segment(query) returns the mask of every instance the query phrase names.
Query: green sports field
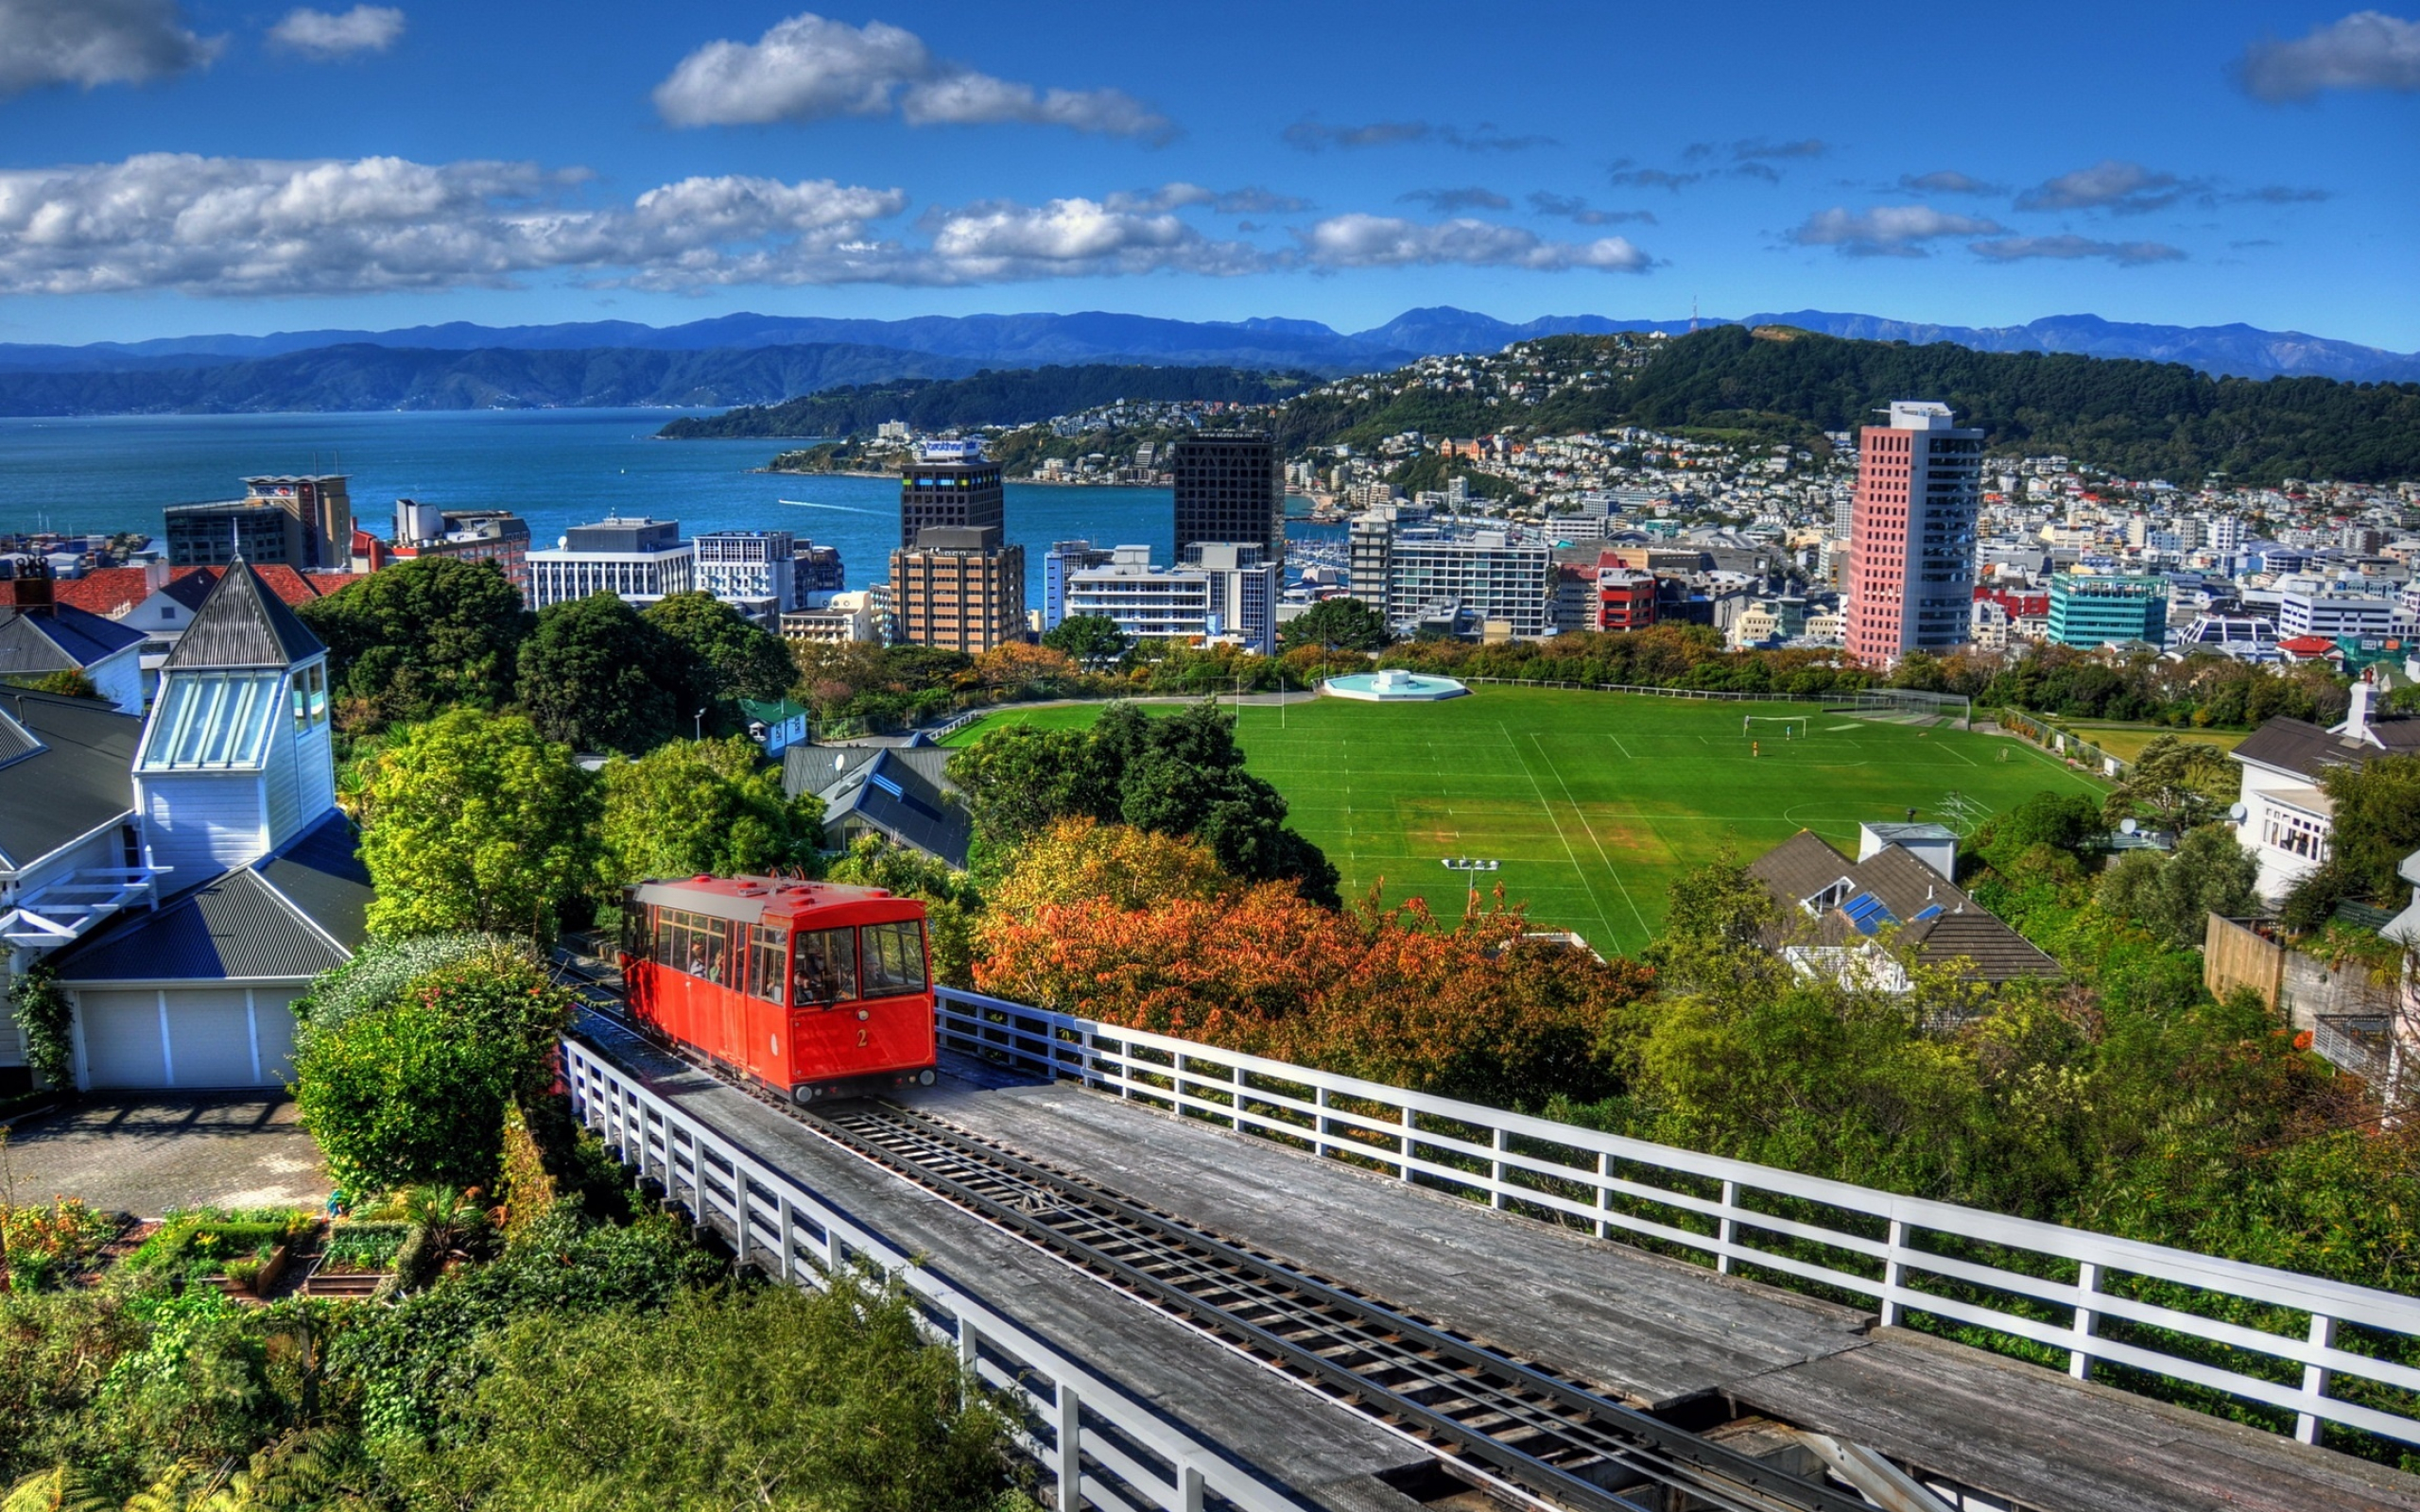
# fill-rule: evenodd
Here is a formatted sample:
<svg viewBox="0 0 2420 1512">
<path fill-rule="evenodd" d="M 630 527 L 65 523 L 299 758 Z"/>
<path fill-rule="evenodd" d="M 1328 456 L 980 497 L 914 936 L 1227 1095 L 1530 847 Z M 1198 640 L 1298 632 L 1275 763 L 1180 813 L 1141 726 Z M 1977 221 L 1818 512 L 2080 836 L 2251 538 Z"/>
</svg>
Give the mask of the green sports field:
<svg viewBox="0 0 2420 1512">
<path fill-rule="evenodd" d="M 1817 705 L 1749 705 L 1523 688 L 1481 687 L 1467 696 L 1432 704 L 1375 704 L 1332 699 L 1241 709 L 1237 730 L 1251 767 L 1288 797 L 1294 824 L 1335 860 L 1351 896 L 1382 880 L 1388 901 L 1417 894 L 1446 918 L 1460 917 L 1473 881 L 1484 893 L 1498 884 L 1542 925 L 1576 930 L 1607 953 L 1638 951 L 1660 924 L 1670 881 L 1730 841 L 1748 858 L 1806 827 L 1853 853 L 1858 822 L 1905 820 L 1908 812 L 1962 829 L 2041 790 L 2100 794 L 2101 787 L 2015 740 L 1824 713 Z M 1009 722 L 1061 727 L 1090 724 L 1098 705 L 1004 712 L 952 737 L 956 746 Z M 1449 870 L 1446 858 L 1495 860 L 1495 871 Z M 1773 715 L 1805 720 L 1806 736 L 1786 739 Z M 1742 715 L 1760 717 L 1743 736 Z"/>
</svg>

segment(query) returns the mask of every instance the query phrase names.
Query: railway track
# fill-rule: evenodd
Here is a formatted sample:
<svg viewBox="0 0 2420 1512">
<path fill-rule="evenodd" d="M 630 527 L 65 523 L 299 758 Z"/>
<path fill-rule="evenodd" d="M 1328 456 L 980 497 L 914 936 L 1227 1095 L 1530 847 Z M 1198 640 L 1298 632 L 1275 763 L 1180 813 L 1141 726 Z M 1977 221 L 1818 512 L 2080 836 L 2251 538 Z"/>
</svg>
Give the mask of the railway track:
<svg viewBox="0 0 2420 1512">
<path fill-rule="evenodd" d="M 1871 1512 L 1864 1498 L 1799 1477 L 1349 1289 L 917 1111 L 868 1101 L 792 1114 L 829 1141 L 941 1195 L 1331 1400 L 1426 1446 L 1460 1476 L 1517 1503 L 1598 1512 Z"/>
</svg>

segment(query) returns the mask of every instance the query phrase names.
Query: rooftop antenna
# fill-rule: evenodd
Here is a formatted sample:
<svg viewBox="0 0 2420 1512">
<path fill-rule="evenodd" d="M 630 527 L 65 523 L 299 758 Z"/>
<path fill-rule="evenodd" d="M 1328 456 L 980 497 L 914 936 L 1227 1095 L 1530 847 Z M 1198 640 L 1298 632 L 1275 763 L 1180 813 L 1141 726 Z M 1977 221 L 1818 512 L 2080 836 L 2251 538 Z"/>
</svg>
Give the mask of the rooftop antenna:
<svg viewBox="0 0 2420 1512">
<path fill-rule="evenodd" d="M 1689 327 L 1689 334 L 1695 334 L 1699 328 L 1699 304 L 1698 296 L 1692 295 L 1692 310 Z"/>
</svg>

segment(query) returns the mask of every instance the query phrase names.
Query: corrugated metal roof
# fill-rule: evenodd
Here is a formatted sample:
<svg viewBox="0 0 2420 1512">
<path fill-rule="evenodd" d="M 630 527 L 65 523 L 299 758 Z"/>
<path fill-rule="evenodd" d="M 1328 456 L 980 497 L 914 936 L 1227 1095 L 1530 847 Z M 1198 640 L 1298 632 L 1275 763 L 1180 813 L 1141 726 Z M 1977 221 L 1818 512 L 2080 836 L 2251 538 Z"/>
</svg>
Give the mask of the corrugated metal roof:
<svg viewBox="0 0 2420 1512">
<path fill-rule="evenodd" d="M 837 828 L 851 816 L 877 830 L 895 842 L 925 852 L 962 870 L 967 864 L 973 826 L 964 808 L 920 772 L 895 748 L 882 748 L 865 771 L 865 779 L 828 803 L 826 829 Z"/>
<path fill-rule="evenodd" d="M 2369 726 L 2371 738 L 2366 741 L 2336 733 L 2306 721 L 2278 717 L 2266 722 L 2232 750 L 2233 758 L 2299 774 L 2316 781 L 2329 766 L 2361 765 L 2383 755 L 2420 752 L 2420 718 L 2374 718 Z"/>
<path fill-rule="evenodd" d="M 143 722 L 104 703 L 0 687 L 0 708 L 19 732 L 0 736 L 0 866 L 20 868 L 115 819 L 130 818 L 133 811 L 131 762 Z"/>
<path fill-rule="evenodd" d="M 1858 936 L 1873 936 L 1882 925 L 1910 919 L 1898 936 L 1922 965 L 1938 967 L 1962 959 L 1962 976 L 1968 980 L 1994 983 L 2021 978 L 2057 978 L 2065 973 L 2056 961 L 1896 843 L 1861 862 L 1852 862 L 1812 832 L 1803 831 L 1754 862 L 1746 868 L 1783 903 L 1787 916 L 1783 937 L 1807 927 L 1805 901 L 1823 897 L 1846 881 L 1850 897 L 1822 911 L 1812 926 L 1822 943 L 1835 946 Z"/>
<path fill-rule="evenodd" d="M 146 639 L 140 631 L 67 605 L 34 610 L 0 609 L 0 674 L 40 674 L 70 669 L 82 670 Z"/>
<path fill-rule="evenodd" d="M 239 558 L 218 580 L 164 664 L 164 671 L 203 670 L 281 669 L 324 652 L 324 645 Z"/>
<path fill-rule="evenodd" d="M 333 809 L 316 826 L 249 867 L 235 868 L 165 900 L 158 909 L 122 913 L 53 959 L 62 980 L 77 982 L 304 978 L 341 963 L 364 939 L 366 911 L 372 893 L 369 874 L 356 857 L 350 821 Z"/>
</svg>

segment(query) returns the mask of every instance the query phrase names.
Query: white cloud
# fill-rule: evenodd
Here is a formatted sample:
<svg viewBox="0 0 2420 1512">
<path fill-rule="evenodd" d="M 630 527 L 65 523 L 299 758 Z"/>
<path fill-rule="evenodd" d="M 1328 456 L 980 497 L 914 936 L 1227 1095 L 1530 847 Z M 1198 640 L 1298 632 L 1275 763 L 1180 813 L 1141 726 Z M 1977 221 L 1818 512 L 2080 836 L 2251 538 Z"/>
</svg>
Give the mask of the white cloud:
<svg viewBox="0 0 2420 1512">
<path fill-rule="evenodd" d="M 172 289 L 203 295 L 286 295 L 505 284 L 515 275 L 547 269 L 620 270 L 655 287 L 707 281 L 735 258 L 779 256 L 801 266 L 864 240 L 866 224 L 905 209 L 901 191 L 733 177 L 691 179 L 648 191 L 628 205 L 582 206 L 576 195 L 587 175 L 512 163 L 467 162 L 432 165 L 391 157 L 294 162 L 156 153 L 112 163 L 0 172 L 0 292 L 62 294 Z"/>
<path fill-rule="evenodd" d="M 1218 214 L 1237 215 L 1298 213 L 1311 208 L 1308 201 L 1293 197 L 1279 195 L 1264 187 L 1249 186 L 1223 192 L 1179 180 L 1150 191 L 1114 192 L 1104 197 L 1103 203 L 1111 209 L 1122 211 L 1167 211 L 1204 205 Z"/>
<path fill-rule="evenodd" d="M 2164 208 L 2188 193 L 2207 188 L 2204 182 L 2184 180 L 2171 173 L 2149 169 L 2137 163 L 2106 159 L 2094 165 L 2061 175 L 2024 192 L 2014 202 L 2020 211 L 2055 211 L 2102 209 L 2121 214 L 2143 213 Z"/>
<path fill-rule="evenodd" d="M 70 84 L 90 88 L 112 83 L 140 83 L 205 66 L 216 54 L 219 43 L 199 38 L 185 26 L 176 0 L 0 0 L 0 97 L 48 85 Z"/>
<path fill-rule="evenodd" d="M 1838 248 L 1844 256 L 1927 256 L 1921 244 L 1937 238 L 2001 234 L 2006 228 L 1989 219 L 1945 212 L 1924 205 L 1878 206 L 1854 213 L 1840 206 L 1815 213 L 1789 233 L 1789 239 L 1801 246 Z"/>
<path fill-rule="evenodd" d="M 1988 260 L 1999 263 L 2037 259 L 2062 260 L 2104 259 L 2122 266 L 2138 266 L 2187 259 L 2186 251 L 2165 244 L 2144 241 L 2118 243 L 2097 240 L 2072 234 L 2046 236 L 2023 236 L 1973 243 L 1970 249 Z"/>
<path fill-rule="evenodd" d="M 848 115 L 884 115 L 897 110 L 909 126 L 1014 123 L 1058 126 L 1083 132 L 1164 140 L 1174 132 L 1171 123 L 1122 91 L 1044 89 L 993 77 L 938 60 L 915 33 L 876 20 L 860 27 L 804 12 L 774 25 L 754 43 L 717 40 L 693 52 L 656 88 L 653 97 L 661 116 L 673 126 L 749 125 Z"/>
<path fill-rule="evenodd" d="M 406 13 L 397 8 L 360 4 L 339 14 L 302 7 L 286 13 L 268 33 L 270 44 L 324 61 L 362 53 L 386 51 L 401 37 L 406 27 Z"/>
<path fill-rule="evenodd" d="M 1323 219 L 1299 234 L 1305 259 L 1318 267 L 1349 267 L 1448 265 L 1515 267 L 1547 271 L 1587 268 L 1609 271 L 1641 272 L 1652 266 L 1652 260 L 1623 237 L 1607 237 L 1585 243 L 1548 242 L 1528 231 L 1464 217 L 1430 224 L 1354 212 Z"/>
<path fill-rule="evenodd" d="M 2381 90 L 2404 93 L 2420 92 L 2420 23 L 2372 10 L 2352 13 L 2290 43 L 2269 38 L 2253 43 L 2236 65 L 2237 81 L 2249 93 L 2270 102 L 2310 99 L 2324 90 Z"/>
</svg>

